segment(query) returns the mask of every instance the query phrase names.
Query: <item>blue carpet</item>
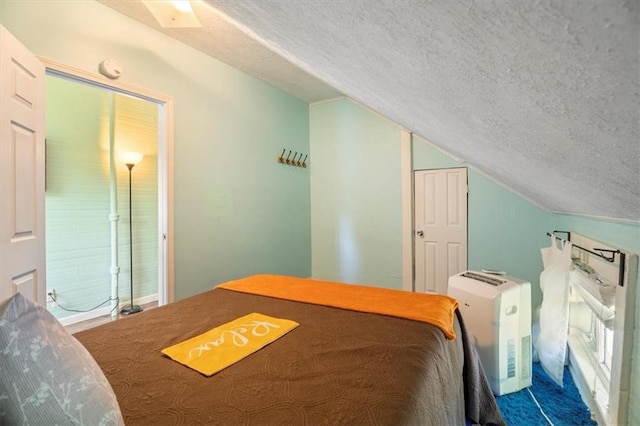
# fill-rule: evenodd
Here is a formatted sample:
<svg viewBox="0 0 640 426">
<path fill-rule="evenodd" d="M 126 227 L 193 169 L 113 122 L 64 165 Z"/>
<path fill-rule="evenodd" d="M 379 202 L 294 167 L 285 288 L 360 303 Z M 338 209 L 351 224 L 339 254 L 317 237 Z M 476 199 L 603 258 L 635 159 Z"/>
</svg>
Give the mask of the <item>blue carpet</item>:
<svg viewBox="0 0 640 426">
<path fill-rule="evenodd" d="M 529 389 L 536 399 L 551 422 L 556 426 L 597 425 L 591 420 L 589 410 L 582 400 L 580 395 L 567 368 L 565 368 L 563 379 L 564 388 L 561 388 L 554 383 L 543 370 L 539 363 L 534 363 L 532 385 Z M 504 419 L 508 426 L 524 425 L 539 426 L 550 425 L 543 415 L 526 388 L 521 391 L 497 397 L 498 406 Z"/>
</svg>

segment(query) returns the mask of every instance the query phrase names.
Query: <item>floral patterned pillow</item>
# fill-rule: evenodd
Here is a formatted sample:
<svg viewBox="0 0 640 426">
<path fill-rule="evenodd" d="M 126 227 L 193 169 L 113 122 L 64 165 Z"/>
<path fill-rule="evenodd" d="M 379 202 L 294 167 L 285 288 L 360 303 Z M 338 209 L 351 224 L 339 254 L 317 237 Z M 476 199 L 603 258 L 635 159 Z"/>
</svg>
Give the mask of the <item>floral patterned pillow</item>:
<svg viewBox="0 0 640 426">
<path fill-rule="evenodd" d="M 114 392 L 100 368 L 85 348 L 43 307 L 17 293 L 10 298 L 0 302 L 0 424 L 39 425 L 43 424 L 120 425 L 124 423 Z"/>
</svg>

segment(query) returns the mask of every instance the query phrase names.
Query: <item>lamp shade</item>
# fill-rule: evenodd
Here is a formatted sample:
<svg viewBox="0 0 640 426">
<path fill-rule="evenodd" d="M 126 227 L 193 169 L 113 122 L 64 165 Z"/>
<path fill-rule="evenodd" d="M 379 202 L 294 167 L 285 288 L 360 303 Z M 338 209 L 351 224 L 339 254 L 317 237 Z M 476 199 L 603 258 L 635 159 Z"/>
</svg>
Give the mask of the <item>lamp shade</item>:
<svg viewBox="0 0 640 426">
<path fill-rule="evenodd" d="M 143 154 L 135 152 L 121 152 L 119 155 L 120 160 L 124 163 L 128 165 L 132 165 L 134 166 L 140 162 L 143 158 Z"/>
</svg>

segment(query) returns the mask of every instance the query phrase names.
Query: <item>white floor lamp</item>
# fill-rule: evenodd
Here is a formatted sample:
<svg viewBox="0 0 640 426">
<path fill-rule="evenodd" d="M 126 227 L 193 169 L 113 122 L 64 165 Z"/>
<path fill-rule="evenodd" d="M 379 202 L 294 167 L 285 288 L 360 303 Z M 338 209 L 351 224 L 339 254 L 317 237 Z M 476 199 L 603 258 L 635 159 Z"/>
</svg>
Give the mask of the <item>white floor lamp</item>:
<svg viewBox="0 0 640 426">
<path fill-rule="evenodd" d="M 130 306 L 126 306 L 121 309 L 120 313 L 124 315 L 128 315 L 137 313 L 143 311 L 143 308 L 139 305 L 134 305 L 133 302 L 134 298 L 133 283 L 133 251 L 132 224 L 133 220 L 132 215 L 132 181 L 131 174 L 133 167 L 141 161 L 143 157 L 143 154 L 134 152 L 125 152 L 120 155 L 121 160 L 126 164 L 129 172 L 129 226 L 130 248 Z"/>
</svg>

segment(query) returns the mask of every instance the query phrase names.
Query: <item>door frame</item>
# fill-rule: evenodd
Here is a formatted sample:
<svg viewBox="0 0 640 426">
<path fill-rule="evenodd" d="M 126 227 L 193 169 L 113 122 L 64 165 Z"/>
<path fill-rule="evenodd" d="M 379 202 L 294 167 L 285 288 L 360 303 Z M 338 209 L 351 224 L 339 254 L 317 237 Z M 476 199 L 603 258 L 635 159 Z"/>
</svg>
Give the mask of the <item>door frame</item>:
<svg viewBox="0 0 640 426">
<path fill-rule="evenodd" d="M 414 242 L 414 184 L 413 161 L 413 134 L 405 129 L 401 129 L 400 136 L 401 178 L 402 227 L 402 278 L 403 290 L 412 292 L 415 291 Z"/>
<path fill-rule="evenodd" d="M 158 258 L 158 305 L 161 306 L 174 301 L 175 293 L 174 287 L 173 200 L 173 111 L 174 106 L 172 97 L 127 83 L 114 80 L 51 60 L 44 57 L 36 56 L 44 64 L 46 74 L 109 90 L 153 103 L 159 107 L 158 134 L 158 192 L 159 196 L 158 205 L 159 216 L 158 225 L 158 245 L 159 249 Z"/>
</svg>

